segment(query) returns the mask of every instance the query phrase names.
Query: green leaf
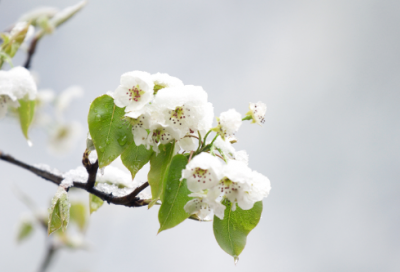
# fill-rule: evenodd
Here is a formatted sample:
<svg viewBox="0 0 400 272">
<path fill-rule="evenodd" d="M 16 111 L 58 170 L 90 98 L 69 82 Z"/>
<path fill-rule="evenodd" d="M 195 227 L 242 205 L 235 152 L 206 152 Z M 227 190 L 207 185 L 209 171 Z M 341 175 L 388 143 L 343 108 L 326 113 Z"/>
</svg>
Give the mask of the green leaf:
<svg viewBox="0 0 400 272">
<path fill-rule="evenodd" d="M 149 151 L 144 145 L 137 146 L 133 140 L 132 142 L 128 148 L 121 154 L 121 159 L 124 165 L 128 168 L 131 173 L 133 180 L 135 176 L 140 169 L 146 164 L 150 161 L 150 158 L 154 152 L 150 149 Z"/>
<path fill-rule="evenodd" d="M 11 58 L 13 58 L 20 46 L 23 42 L 29 28 L 29 24 L 25 24 L 27 25 L 22 29 L 20 31 L 16 32 L 11 36 L 12 35 L 4 35 L 3 33 L 2 37 L 8 37 L 3 42 L 0 47 L 0 51 L 4 53 Z M 4 58 L 2 56 L 0 59 L 0 69 L 4 62 Z"/>
<path fill-rule="evenodd" d="M 96 211 L 102 206 L 104 201 L 98 197 L 92 194 L 89 194 L 89 198 L 90 214 L 91 214 Z"/>
<path fill-rule="evenodd" d="M 19 227 L 17 238 L 17 242 L 20 242 L 24 240 L 29 237 L 32 233 L 34 229 L 33 226 L 32 222 L 28 221 L 22 221 L 20 226 Z"/>
<path fill-rule="evenodd" d="M 61 228 L 64 232 L 69 222 L 69 214 L 70 204 L 68 199 L 68 195 L 65 189 L 60 186 L 57 191 L 51 202 L 51 206 L 48 210 L 49 215 L 48 224 L 48 233 L 49 235 L 54 232 Z"/>
<path fill-rule="evenodd" d="M 158 216 L 160 224 L 159 233 L 164 230 L 172 228 L 176 226 L 182 222 L 190 216 L 184 209 L 185 204 L 193 198 L 188 196 L 191 192 L 187 189 L 186 179 L 180 180 L 182 171 L 186 166 L 188 162 L 187 158 L 183 155 L 177 154 L 179 155 L 174 156 L 164 178 L 164 188 L 162 198 L 162 203 L 159 212 Z"/>
<path fill-rule="evenodd" d="M 114 99 L 106 94 L 95 99 L 91 104 L 88 116 L 89 131 L 98 155 L 99 168 L 101 168 L 108 165 L 120 155 L 133 141 L 133 137 L 130 124 L 122 119 L 125 113 L 123 108 L 117 107 L 114 103 Z"/>
<path fill-rule="evenodd" d="M 36 101 L 34 100 L 29 100 L 26 96 L 26 98 L 18 100 L 20 107 L 18 108 L 18 112 L 20 123 L 21 128 L 24 135 L 27 140 L 29 140 L 28 133 L 29 128 L 32 122 L 35 111 L 35 105 Z"/>
<path fill-rule="evenodd" d="M 222 202 L 226 207 L 223 220 L 219 219 L 218 217 L 214 216 L 213 228 L 215 237 L 218 243 L 222 249 L 237 260 L 238 257 L 243 250 L 246 244 L 247 235 L 249 234 L 251 230 L 255 228 L 261 218 L 262 208 L 262 201 L 255 203 L 253 208 L 249 210 L 243 210 L 238 206 L 235 211 L 231 210 L 232 203 L 226 199 Z"/>
<path fill-rule="evenodd" d="M 70 215 L 71 223 L 72 221 L 76 223 L 81 231 L 84 231 L 87 223 L 86 210 L 85 204 L 77 202 L 71 204 L 70 213 Z"/>
<path fill-rule="evenodd" d="M 170 143 L 165 145 L 161 145 L 158 147 L 160 151 L 159 151 L 158 155 L 155 153 L 153 153 L 150 159 L 150 170 L 148 174 L 148 181 L 151 187 L 152 199 L 153 201 L 148 205 L 150 209 L 157 201 L 160 197 L 162 193 L 163 185 L 162 183 L 164 178 L 165 173 L 171 161 L 173 155 L 175 143 Z"/>
</svg>

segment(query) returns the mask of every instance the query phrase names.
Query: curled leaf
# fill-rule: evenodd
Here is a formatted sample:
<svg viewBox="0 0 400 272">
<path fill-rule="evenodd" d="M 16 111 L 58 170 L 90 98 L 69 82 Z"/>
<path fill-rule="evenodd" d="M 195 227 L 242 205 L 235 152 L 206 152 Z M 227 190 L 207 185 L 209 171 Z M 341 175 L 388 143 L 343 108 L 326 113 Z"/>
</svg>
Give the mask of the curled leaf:
<svg viewBox="0 0 400 272">
<path fill-rule="evenodd" d="M 49 215 L 48 222 L 48 233 L 49 235 L 59 229 L 65 231 L 67 226 L 69 222 L 70 203 L 69 202 L 68 195 L 64 187 L 59 186 L 57 191 L 51 202 L 51 206 L 48 210 Z"/>
</svg>

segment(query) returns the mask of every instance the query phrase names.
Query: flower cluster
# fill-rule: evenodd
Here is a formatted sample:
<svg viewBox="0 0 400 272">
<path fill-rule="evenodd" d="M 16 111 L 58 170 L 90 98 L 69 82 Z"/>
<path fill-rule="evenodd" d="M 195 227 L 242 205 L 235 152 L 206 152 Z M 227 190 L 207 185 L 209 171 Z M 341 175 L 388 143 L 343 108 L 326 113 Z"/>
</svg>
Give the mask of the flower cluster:
<svg viewBox="0 0 400 272">
<path fill-rule="evenodd" d="M 115 104 L 121 108 L 125 107 L 126 116 L 132 125 L 134 140 L 137 145 L 143 144 L 148 148 L 153 147 L 154 152 L 158 152 L 158 145 L 176 141 L 183 150 L 190 151 L 196 150 L 197 146 L 195 139 L 199 133 L 204 135 L 211 127 L 213 116 L 213 105 L 207 101 L 207 94 L 200 86 L 185 85 L 177 78 L 164 74 L 159 73 L 152 75 L 145 72 L 135 71 L 126 73 L 121 76 L 120 84 L 113 94 Z"/>
<path fill-rule="evenodd" d="M 223 219 L 225 207 L 220 201 L 226 197 L 232 204 L 232 211 L 236 211 L 236 202 L 242 210 L 248 210 L 252 208 L 255 202 L 261 201 L 265 197 L 267 197 L 271 188 L 268 178 L 257 172 L 250 169 L 247 165 L 247 160 L 228 159 L 226 163 L 207 153 L 202 153 L 189 162 L 186 167 L 182 172 L 182 179 L 186 179 L 188 188 L 192 192 L 189 196 L 194 198 L 185 205 L 185 211 L 191 214 L 197 214 L 199 218 L 204 219 L 208 217 L 212 212 L 221 219 Z"/>
<path fill-rule="evenodd" d="M 178 79 L 165 74 L 151 74 L 139 71 L 127 72 L 121 76 L 120 84 L 112 94 L 115 103 L 118 107 L 125 108 L 125 116 L 131 124 L 135 143 L 139 145 L 144 144 L 148 149 L 152 147 L 155 152 L 159 152 L 158 144 L 166 144 L 174 141 L 184 153 L 193 155 L 193 158 L 182 172 L 182 178 L 187 180 L 188 189 L 192 192 L 189 196 L 193 198 L 183 207 L 188 214 L 195 214 L 201 219 L 207 218 L 212 212 L 221 219 L 224 217 L 225 206 L 220 201 L 227 198 L 232 204 L 232 210 L 236 210 L 236 203 L 243 210 L 251 209 L 255 202 L 260 201 L 268 195 L 271 187 L 268 178 L 248 167 L 248 154 L 244 151 L 235 151 L 232 145 L 235 141 L 234 135 L 242 124 L 242 120 L 251 120 L 255 123 L 262 124 L 266 110 L 265 104 L 261 102 L 249 104 L 250 110 L 243 119 L 240 113 L 233 109 L 224 112 L 217 118 L 217 126 L 212 127 L 214 112 L 212 104 L 208 101 L 207 93 L 200 86 L 185 85 Z M 214 139 L 205 143 L 207 136 L 212 132 L 216 133 Z M 217 150 L 220 155 L 216 154 Z"/>
</svg>

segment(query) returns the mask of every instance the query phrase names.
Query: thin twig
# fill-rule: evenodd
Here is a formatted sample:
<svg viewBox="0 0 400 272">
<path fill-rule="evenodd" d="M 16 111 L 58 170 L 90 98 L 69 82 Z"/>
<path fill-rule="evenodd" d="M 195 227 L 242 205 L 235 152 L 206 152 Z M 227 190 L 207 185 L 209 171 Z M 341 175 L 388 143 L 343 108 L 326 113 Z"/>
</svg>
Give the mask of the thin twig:
<svg viewBox="0 0 400 272">
<path fill-rule="evenodd" d="M 50 241 L 48 246 L 46 252 L 45 258 L 44 258 L 42 263 L 39 269 L 39 272 L 45 272 L 48 268 L 55 254 L 59 247 L 58 247 L 51 241 Z"/>
<path fill-rule="evenodd" d="M 39 36 L 35 36 L 32 40 L 29 47 L 27 54 L 27 58 L 25 62 L 24 66 L 26 69 L 30 69 L 31 65 L 32 58 L 35 53 L 37 45 L 41 37 Z"/>
<path fill-rule="evenodd" d="M 184 137 L 190 137 L 195 138 L 201 141 L 202 140 L 198 139 L 200 138 L 194 135 L 187 135 Z"/>
<path fill-rule="evenodd" d="M 118 197 L 103 192 L 99 190 L 94 187 L 88 188 L 89 186 L 85 183 L 74 181 L 73 183 L 73 187 L 79 188 L 84 190 L 98 197 L 107 202 L 112 204 L 125 206 L 130 207 L 139 207 L 148 205 L 152 201 L 148 199 L 141 199 L 136 196 L 150 184 L 147 182 L 138 187 L 132 192 L 126 196 Z M 0 151 L 0 160 L 6 161 L 12 164 L 16 165 L 29 171 L 59 186 L 63 179 L 63 177 L 37 168 L 20 161 L 10 156 L 5 154 Z"/>
<path fill-rule="evenodd" d="M 190 162 L 193 155 L 194 151 L 192 151 L 191 150 L 190 155 L 188 162 Z"/>
</svg>

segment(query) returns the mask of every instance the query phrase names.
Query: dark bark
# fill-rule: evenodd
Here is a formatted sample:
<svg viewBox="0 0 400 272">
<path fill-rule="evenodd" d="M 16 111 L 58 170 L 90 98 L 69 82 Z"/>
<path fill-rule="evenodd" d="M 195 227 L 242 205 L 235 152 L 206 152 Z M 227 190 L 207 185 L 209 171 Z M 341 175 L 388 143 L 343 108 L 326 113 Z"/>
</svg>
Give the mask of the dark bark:
<svg viewBox="0 0 400 272">
<path fill-rule="evenodd" d="M 100 198 L 110 204 L 120 205 L 130 207 L 139 207 L 148 205 L 152 201 L 149 199 L 140 199 L 137 195 L 147 187 L 149 186 L 149 183 L 147 182 L 138 187 L 131 193 L 125 196 L 119 197 L 114 196 L 111 194 L 107 194 L 99 190 L 94 187 L 95 181 L 96 176 L 98 168 L 98 162 L 91 164 L 87 157 L 87 153 L 85 152 L 82 160 L 84 165 L 88 172 L 89 176 L 88 181 L 85 183 L 74 181 L 73 183 L 73 187 L 82 189 Z M 62 176 L 56 175 L 52 173 L 42 170 L 18 160 L 9 155 L 4 154 L 0 150 L 0 160 L 6 161 L 10 163 L 25 169 L 59 186 L 63 180 Z"/>
</svg>

